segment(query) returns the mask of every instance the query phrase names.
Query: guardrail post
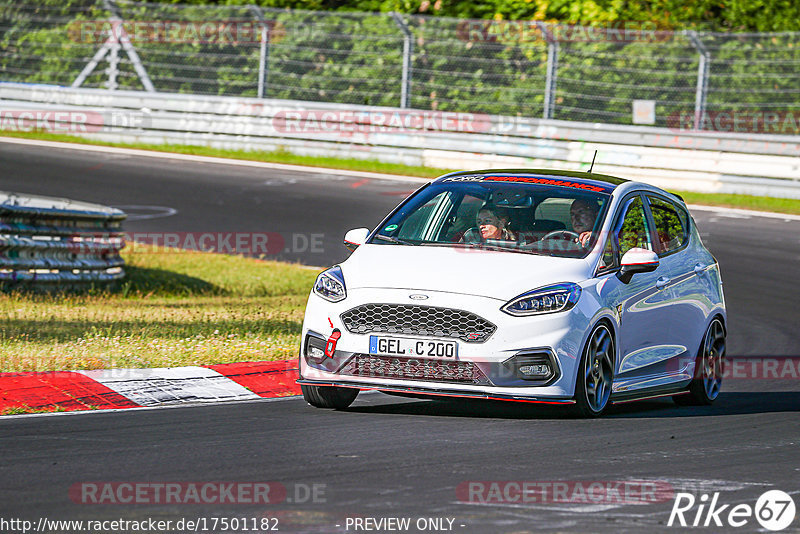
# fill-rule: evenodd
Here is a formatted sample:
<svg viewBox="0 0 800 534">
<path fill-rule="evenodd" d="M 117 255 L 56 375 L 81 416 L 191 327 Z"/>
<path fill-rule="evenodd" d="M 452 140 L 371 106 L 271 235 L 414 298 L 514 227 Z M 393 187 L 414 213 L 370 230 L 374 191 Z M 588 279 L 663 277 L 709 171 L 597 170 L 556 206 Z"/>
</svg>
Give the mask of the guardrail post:
<svg viewBox="0 0 800 534">
<path fill-rule="evenodd" d="M 548 52 L 546 73 L 544 103 L 543 114 L 543 119 L 554 119 L 555 105 L 557 83 L 557 76 L 559 53 L 559 47 L 558 42 L 544 23 L 538 23 L 548 43 Z"/>
<path fill-rule="evenodd" d="M 404 35 L 403 42 L 403 56 L 402 69 L 401 92 L 401 108 L 410 108 L 411 84 L 412 77 L 411 70 L 412 66 L 413 44 L 413 34 L 408 26 L 402 18 L 397 12 L 390 12 L 391 16 Z"/>
<path fill-rule="evenodd" d="M 686 33 L 699 55 L 698 70 L 696 88 L 694 118 L 694 130 L 703 130 L 704 126 L 706 109 L 706 104 L 709 80 L 710 60 L 710 53 L 700 39 L 696 31 L 691 30 Z"/>
<path fill-rule="evenodd" d="M 261 24 L 260 48 L 259 57 L 258 89 L 258 98 L 264 98 L 266 93 L 266 88 L 268 72 L 269 46 L 269 28 L 265 20 L 263 9 L 258 6 L 253 5 L 249 6 L 251 11 Z"/>
</svg>

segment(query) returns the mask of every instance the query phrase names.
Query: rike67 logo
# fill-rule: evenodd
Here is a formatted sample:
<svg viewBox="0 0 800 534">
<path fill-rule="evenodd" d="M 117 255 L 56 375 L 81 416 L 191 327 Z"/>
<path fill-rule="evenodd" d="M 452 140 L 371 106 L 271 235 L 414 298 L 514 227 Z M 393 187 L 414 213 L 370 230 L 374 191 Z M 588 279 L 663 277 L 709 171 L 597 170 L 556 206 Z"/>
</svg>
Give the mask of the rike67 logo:
<svg viewBox="0 0 800 534">
<path fill-rule="evenodd" d="M 716 492 L 711 496 L 703 493 L 698 499 L 694 494 L 681 492 L 676 494 L 672 510 L 668 521 L 667 526 L 697 527 L 707 527 L 712 526 L 737 528 L 752 524 L 753 519 L 765 529 L 771 531 L 781 531 L 791 525 L 795 518 L 796 510 L 794 501 L 790 495 L 780 490 L 770 490 L 760 495 L 754 506 L 744 503 L 733 505 L 719 503 L 720 492 Z"/>
</svg>

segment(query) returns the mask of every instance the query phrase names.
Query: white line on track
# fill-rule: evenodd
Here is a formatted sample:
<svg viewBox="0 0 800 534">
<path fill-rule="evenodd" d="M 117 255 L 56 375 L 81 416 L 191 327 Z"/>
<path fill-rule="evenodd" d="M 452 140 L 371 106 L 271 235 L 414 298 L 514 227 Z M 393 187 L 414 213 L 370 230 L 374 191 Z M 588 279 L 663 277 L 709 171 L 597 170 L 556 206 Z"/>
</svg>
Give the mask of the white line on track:
<svg viewBox="0 0 800 534">
<path fill-rule="evenodd" d="M 126 212 L 127 216 L 126 221 L 133 221 L 169 217 L 177 214 L 178 210 L 174 208 L 165 206 L 141 205 L 116 205 L 111 207 L 113 207 Z"/>
<path fill-rule="evenodd" d="M 122 155 L 169 159 L 211 164 L 234 165 L 239 166 L 320 174 L 345 176 L 414 183 L 427 183 L 432 180 L 426 178 L 370 172 L 265 162 L 183 154 L 157 151 L 72 143 L 58 142 L 0 136 L 0 142 L 14 143 L 23 145 L 97 152 Z M 728 214 L 741 216 L 773 218 L 788 221 L 800 221 L 800 215 L 796 215 L 723 207 L 699 205 L 688 205 L 690 210 L 709 211 L 721 214 Z"/>
</svg>

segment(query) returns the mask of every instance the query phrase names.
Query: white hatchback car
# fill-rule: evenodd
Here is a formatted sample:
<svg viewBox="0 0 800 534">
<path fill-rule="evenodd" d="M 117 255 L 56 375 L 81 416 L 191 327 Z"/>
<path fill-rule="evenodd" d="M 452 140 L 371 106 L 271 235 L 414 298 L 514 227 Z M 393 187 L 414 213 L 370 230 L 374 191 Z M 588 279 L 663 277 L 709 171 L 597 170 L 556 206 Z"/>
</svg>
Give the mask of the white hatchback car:
<svg viewBox="0 0 800 534">
<path fill-rule="evenodd" d="M 424 186 L 405 200 L 371 233 L 365 228 L 348 231 L 344 244 L 354 251 L 348 259 L 320 274 L 309 298 L 302 331 L 299 382 L 306 400 L 315 407 L 344 408 L 351 404 L 361 388 L 392 393 L 483 398 L 570 405 L 582 416 L 598 416 L 612 403 L 672 394 L 678 404 L 710 404 L 719 395 L 725 355 L 726 315 L 719 265 L 704 245 L 682 199 L 653 186 L 598 174 L 539 170 L 488 170 L 447 174 Z"/>
</svg>

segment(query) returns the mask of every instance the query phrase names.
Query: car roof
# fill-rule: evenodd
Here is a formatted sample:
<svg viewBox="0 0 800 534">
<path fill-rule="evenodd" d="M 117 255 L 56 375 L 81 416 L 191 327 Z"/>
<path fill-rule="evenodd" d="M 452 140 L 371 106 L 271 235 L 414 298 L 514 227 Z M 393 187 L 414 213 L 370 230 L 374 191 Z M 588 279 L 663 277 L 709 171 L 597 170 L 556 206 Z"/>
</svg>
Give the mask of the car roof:
<svg viewBox="0 0 800 534">
<path fill-rule="evenodd" d="M 467 182 L 496 181 L 527 183 L 572 187 L 600 192 L 611 193 L 617 186 L 630 181 L 607 175 L 576 171 L 541 169 L 484 169 L 486 170 L 465 171 L 450 173 L 437 179 L 436 182 L 463 181 Z"/>
</svg>

